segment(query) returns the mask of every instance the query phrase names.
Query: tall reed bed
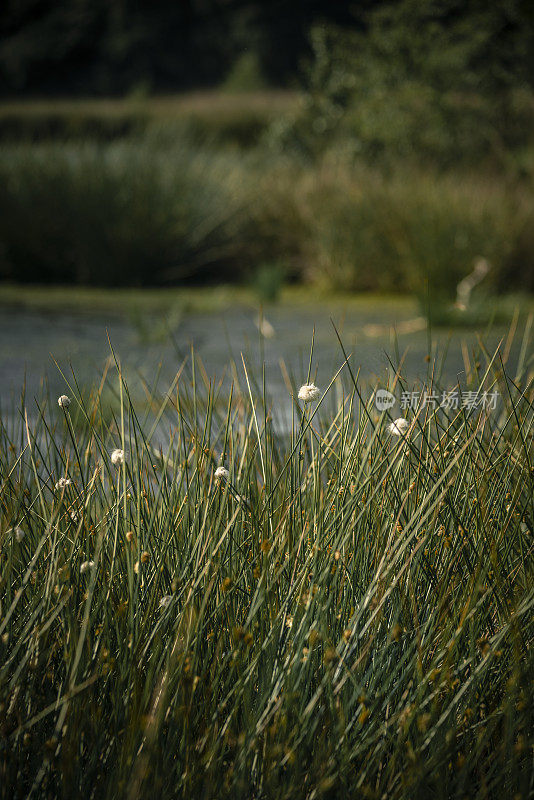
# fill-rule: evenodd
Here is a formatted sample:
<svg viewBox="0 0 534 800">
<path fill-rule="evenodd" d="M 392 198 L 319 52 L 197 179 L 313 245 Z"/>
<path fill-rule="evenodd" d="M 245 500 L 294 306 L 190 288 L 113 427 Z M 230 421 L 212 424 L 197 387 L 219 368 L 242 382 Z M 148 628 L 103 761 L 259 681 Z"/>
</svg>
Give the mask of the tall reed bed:
<svg viewBox="0 0 534 800">
<path fill-rule="evenodd" d="M 329 384 L 301 394 L 312 402 L 298 400 L 299 384 L 314 381 L 314 362 L 296 381 L 286 372 L 287 398 L 271 397 L 260 372 L 234 363 L 232 385 L 212 382 L 194 356 L 180 365 L 168 392 L 147 388 L 147 405 L 134 403 L 116 360 L 117 385 L 107 376 L 90 392 L 80 390 L 74 377 L 65 377 L 65 398 L 42 399 L 35 413 L 22 402 L 18 414 L 5 415 L 0 432 L 0 701 L 2 797 L 197 798 L 527 798 L 532 793 L 532 559 L 534 508 L 532 371 L 527 330 L 517 372 L 511 373 L 500 350 L 492 356 L 483 348 L 470 359 L 471 386 L 501 395 L 495 411 L 418 404 L 392 432 L 390 413 L 376 411 L 373 391 L 359 380 L 354 360 L 342 347 Z M 398 370 L 388 389 L 398 395 L 407 389 Z M 273 422 L 282 406 L 285 426 Z"/>
<path fill-rule="evenodd" d="M 457 284 L 472 271 L 477 260 L 485 259 L 491 268 L 481 288 L 491 292 L 534 289 L 533 193 L 531 172 L 523 178 L 453 171 L 447 174 L 400 162 L 388 171 L 356 160 L 341 149 L 330 151 L 314 163 L 258 147 L 248 151 L 199 143 L 175 129 L 165 129 L 111 143 L 77 141 L 7 144 L 0 154 L 0 279 L 29 283 L 72 283 L 84 285 L 165 285 L 188 282 L 248 282 L 261 267 L 274 264 L 289 278 L 322 287 L 352 291 L 377 290 L 410 292 L 454 302 Z"/>
</svg>

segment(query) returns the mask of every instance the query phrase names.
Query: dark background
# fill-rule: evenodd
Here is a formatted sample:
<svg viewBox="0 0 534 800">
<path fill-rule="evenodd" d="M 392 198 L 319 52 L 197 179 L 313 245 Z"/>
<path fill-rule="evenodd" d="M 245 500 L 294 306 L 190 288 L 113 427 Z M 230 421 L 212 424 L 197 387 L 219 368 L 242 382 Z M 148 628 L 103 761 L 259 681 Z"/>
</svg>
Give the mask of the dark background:
<svg viewBox="0 0 534 800">
<path fill-rule="evenodd" d="M 310 55 L 308 30 L 315 22 L 332 22 L 349 26 L 362 25 L 364 13 L 371 3 L 359 3 L 356 8 L 343 2 L 298 1 L 256 3 L 243 0 L 196 0 L 145 2 L 135 0 L 8 0 L 0 14 L 0 57 L 1 91 L 5 96 L 16 93 L 111 94 L 128 92 L 141 81 L 152 91 L 184 90 L 218 84 L 241 53 L 251 49 L 258 54 L 267 81 L 275 85 L 286 85 L 292 82 L 304 57 Z"/>
<path fill-rule="evenodd" d="M 534 70 L 533 23 L 534 5 L 530 0 L 450 2 L 362 2 L 323 2 L 319 0 L 273 0 L 261 3 L 244 0 L 157 0 L 13 0 L 7 0 L 0 11 L 0 93 L 4 95 L 120 95 L 140 87 L 148 91 L 180 91 L 219 84 L 243 52 L 255 52 L 267 83 L 276 86 L 292 86 L 311 53 L 309 31 L 314 24 L 334 25 L 365 32 L 370 13 L 383 9 L 401 9 L 401 24 L 419 24 L 427 18 L 452 29 L 460 27 L 474 39 L 485 39 L 477 68 L 486 74 L 489 70 L 496 81 L 513 78 L 532 85 Z"/>
</svg>

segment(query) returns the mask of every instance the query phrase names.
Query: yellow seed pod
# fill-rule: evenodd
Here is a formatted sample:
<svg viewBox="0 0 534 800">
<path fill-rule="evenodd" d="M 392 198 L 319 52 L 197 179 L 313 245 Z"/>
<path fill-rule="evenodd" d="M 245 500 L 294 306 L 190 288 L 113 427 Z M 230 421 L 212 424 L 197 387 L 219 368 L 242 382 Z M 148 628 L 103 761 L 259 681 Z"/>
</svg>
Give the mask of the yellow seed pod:
<svg viewBox="0 0 534 800">
<path fill-rule="evenodd" d="M 391 637 L 396 641 L 398 641 L 401 635 L 402 631 L 402 629 L 399 623 L 396 623 L 393 627 L 391 631 Z"/>
<path fill-rule="evenodd" d="M 325 650 L 324 656 L 324 660 L 325 664 L 329 664 L 337 659 L 337 653 L 335 649 L 330 647 Z"/>
<path fill-rule="evenodd" d="M 319 638 L 319 634 L 317 630 L 313 629 L 312 629 L 309 634 L 308 636 L 308 640 L 311 647 L 313 647 Z"/>
</svg>

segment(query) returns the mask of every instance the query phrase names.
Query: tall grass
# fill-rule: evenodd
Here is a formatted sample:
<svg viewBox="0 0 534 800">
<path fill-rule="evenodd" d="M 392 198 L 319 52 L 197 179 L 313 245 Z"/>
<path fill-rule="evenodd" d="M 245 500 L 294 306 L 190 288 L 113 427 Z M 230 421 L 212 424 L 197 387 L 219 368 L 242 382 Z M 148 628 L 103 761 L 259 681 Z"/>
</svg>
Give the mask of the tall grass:
<svg viewBox="0 0 534 800">
<path fill-rule="evenodd" d="M 58 408 L 55 398 L 42 400 L 35 413 L 22 401 L 17 414 L 4 415 L 0 432 L 1 763 L 2 796 L 270 798 L 366 797 L 373 798 L 526 798 L 532 793 L 532 536 L 534 516 L 532 370 L 527 329 L 516 374 L 509 374 L 505 352 L 466 354 L 471 387 L 500 392 L 498 409 L 488 412 L 419 407 L 407 413 L 411 428 L 403 438 L 388 433 L 388 413 L 379 413 L 343 347 L 319 402 L 303 407 L 296 399 L 299 384 L 314 378 L 313 351 L 307 374 L 286 377 L 287 397 L 271 397 L 261 373 L 244 363 L 231 365 L 232 383 L 212 381 L 194 357 L 181 364 L 168 392 L 147 388 L 147 405 L 134 405 L 117 361 L 91 393 L 80 390 L 73 376 L 64 380 L 71 408 Z M 399 370 L 388 387 L 398 394 L 406 388 Z M 110 451 L 125 449 L 125 464 L 111 464 Z M 229 470 L 228 480 L 214 478 L 220 464 Z M 59 477 L 69 477 L 71 484 L 55 489 Z M 113 403 L 106 402 L 106 391 L 116 391 Z"/>
</svg>

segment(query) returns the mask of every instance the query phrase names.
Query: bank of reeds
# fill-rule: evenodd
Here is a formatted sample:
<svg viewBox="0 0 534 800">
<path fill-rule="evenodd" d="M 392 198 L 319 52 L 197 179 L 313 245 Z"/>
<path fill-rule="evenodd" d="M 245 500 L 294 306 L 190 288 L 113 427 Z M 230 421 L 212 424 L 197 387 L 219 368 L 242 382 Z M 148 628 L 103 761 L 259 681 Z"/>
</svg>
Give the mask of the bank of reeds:
<svg viewBox="0 0 534 800">
<path fill-rule="evenodd" d="M 166 130 L 110 143 L 80 142 L 5 145 L 0 156 L 0 276 L 10 280 L 37 283 L 74 283 L 88 285 L 165 285 L 169 283 L 219 281 L 249 281 L 263 264 L 277 262 L 289 278 L 337 289 L 402 291 L 434 296 L 438 302 L 454 300 L 457 283 L 472 271 L 477 259 L 485 259 L 491 267 L 481 291 L 526 290 L 534 286 L 533 194 L 531 180 L 495 175 L 431 173 L 428 169 L 404 167 L 386 174 L 332 152 L 314 164 L 287 159 L 261 148 L 251 151 L 194 145 L 190 138 Z"/>
</svg>

